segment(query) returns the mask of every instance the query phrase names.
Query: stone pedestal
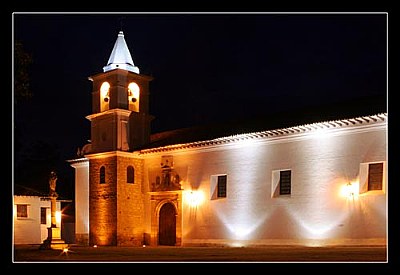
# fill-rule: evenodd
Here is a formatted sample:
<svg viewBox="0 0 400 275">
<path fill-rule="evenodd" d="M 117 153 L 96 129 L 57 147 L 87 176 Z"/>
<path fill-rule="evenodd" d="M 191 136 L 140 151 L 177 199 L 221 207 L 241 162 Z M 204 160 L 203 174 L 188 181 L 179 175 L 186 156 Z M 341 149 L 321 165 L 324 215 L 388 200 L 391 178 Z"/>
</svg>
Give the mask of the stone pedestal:
<svg viewBox="0 0 400 275">
<path fill-rule="evenodd" d="M 48 236 L 49 244 L 51 249 L 58 249 L 63 250 L 63 249 L 68 247 L 64 240 L 61 239 L 61 229 L 56 227 L 54 228 L 50 227 L 49 229 L 48 227 Z"/>
<path fill-rule="evenodd" d="M 41 244 L 40 249 L 50 249 L 63 250 L 63 249 L 68 247 L 68 243 L 67 245 L 64 240 L 61 239 L 61 232 L 60 228 L 54 227 L 49 227 L 48 230 L 48 238 Z"/>
</svg>

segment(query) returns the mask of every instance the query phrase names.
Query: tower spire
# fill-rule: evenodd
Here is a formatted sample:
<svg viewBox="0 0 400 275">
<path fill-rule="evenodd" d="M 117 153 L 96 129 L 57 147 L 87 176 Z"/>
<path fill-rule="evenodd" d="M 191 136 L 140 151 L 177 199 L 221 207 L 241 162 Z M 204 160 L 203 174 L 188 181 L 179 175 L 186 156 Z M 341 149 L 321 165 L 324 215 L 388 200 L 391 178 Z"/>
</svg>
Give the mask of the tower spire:
<svg viewBox="0 0 400 275">
<path fill-rule="evenodd" d="M 125 40 L 124 38 L 124 34 L 122 30 L 122 22 L 121 24 L 121 29 L 118 34 L 118 36 L 106 66 L 103 67 L 103 71 L 106 72 L 115 69 L 122 69 L 133 72 L 139 74 L 139 67 L 135 66 L 131 55 Z"/>
</svg>

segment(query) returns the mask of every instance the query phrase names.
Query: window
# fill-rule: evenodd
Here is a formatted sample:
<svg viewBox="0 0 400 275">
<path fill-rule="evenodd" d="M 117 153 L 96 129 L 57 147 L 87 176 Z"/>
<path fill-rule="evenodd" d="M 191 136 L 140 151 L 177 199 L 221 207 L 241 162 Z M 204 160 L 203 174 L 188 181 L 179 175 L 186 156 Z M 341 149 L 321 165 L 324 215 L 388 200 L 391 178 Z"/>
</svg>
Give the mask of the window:
<svg viewBox="0 0 400 275">
<path fill-rule="evenodd" d="M 103 165 L 100 169 L 100 184 L 102 184 L 106 182 L 105 179 L 105 168 Z"/>
<path fill-rule="evenodd" d="M 110 88 L 110 84 L 107 82 L 103 82 L 100 88 L 100 100 L 101 104 L 100 106 L 101 110 L 99 111 L 103 112 L 109 109 L 110 93 L 109 95 Z"/>
<path fill-rule="evenodd" d="M 272 171 L 271 192 L 271 197 L 273 198 L 281 196 L 281 195 L 286 196 L 291 195 L 291 182 L 292 170 L 288 169 L 281 169 L 279 170 L 274 170 Z"/>
<path fill-rule="evenodd" d="M 374 162 L 360 163 L 359 182 L 359 189 L 358 194 L 363 194 L 369 192 L 372 194 L 376 194 L 381 192 L 385 193 L 386 171 L 386 161 L 379 162 Z"/>
<path fill-rule="evenodd" d="M 226 198 L 227 196 L 227 175 L 215 175 L 211 176 L 210 184 L 211 190 L 211 199 Z"/>
<path fill-rule="evenodd" d="M 17 204 L 17 218 L 28 218 L 28 205 L 26 204 Z"/>
<path fill-rule="evenodd" d="M 127 169 L 127 183 L 132 183 L 133 185 L 134 181 L 134 167 L 132 166 L 128 166 Z"/>
<path fill-rule="evenodd" d="M 279 192 L 280 195 L 290 195 L 291 193 L 291 170 L 286 170 L 284 171 L 280 171 Z"/>
<path fill-rule="evenodd" d="M 139 112 L 139 106 L 140 92 L 140 88 L 137 83 L 133 82 L 131 82 L 128 86 L 128 92 L 129 110 L 136 112 Z"/>
<path fill-rule="evenodd" d="M 226 197 L 227 187 L 227 175 L 220 175 L 222 176 L 218 176 L 217 187 L 217 197 L 220 198 Z"/>
<path fill-rule="evenodd" d="M 41 207 L 40 212 L 41 210 L 40 215 L 41 224 L 47 224 L 47 208 L 45 207 Z"/>
<path fill-rule="evenodd" d="M 368 191 L 375 190 L 382 190 L 383 174 L 383 163 L 370 163 L 368 169 Z"/>
</svg>

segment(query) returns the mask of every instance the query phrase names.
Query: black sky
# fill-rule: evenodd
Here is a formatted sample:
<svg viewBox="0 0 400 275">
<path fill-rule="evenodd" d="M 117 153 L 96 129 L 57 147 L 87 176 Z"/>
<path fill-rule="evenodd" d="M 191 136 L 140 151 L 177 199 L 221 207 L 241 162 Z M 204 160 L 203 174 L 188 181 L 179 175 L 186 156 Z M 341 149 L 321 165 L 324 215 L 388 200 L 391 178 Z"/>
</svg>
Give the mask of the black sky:
<svg viewBox="0 0 400 275">
<path fill-rule="evenodd" d="M 244 118 L 308 106 L 313 106 L 360 97 L 374 95 L 386 95 L 387 43 L 387 13 L 195 13 L 119 13 L 115 14 L 27 13 L 13 13 L 13 38 L 22 42 L 26 51 L 32 55 L 33 63 L 30 69 L 33 99 L 15 108 L 14 119 L 22 129 L 28 145 L 31 140 L 42 140 L 59 145 L 64 159 L 74 158 L 77 147 L 83 146 L 90 137 L 90 122 L 84 117 L 91 114 L 91 83 L 87 77 L 101 72 L 109 58 L 118 33 L 122 28 L 135 65 L 140 68 L 141 73 L 151 75 L 155 78 L 151 84 L 150 113 L 155 116 L 151 129 L 156 132 L 212 122 Z"/>
</svg>

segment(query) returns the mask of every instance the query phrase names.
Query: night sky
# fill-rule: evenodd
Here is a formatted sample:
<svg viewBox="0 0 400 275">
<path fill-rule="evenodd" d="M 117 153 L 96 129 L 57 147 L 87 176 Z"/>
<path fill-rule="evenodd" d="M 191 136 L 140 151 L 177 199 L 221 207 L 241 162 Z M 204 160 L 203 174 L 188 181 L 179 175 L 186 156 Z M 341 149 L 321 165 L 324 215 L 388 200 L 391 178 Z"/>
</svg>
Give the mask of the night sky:
<svg viewBox="0 0 400 275">
<path fill-rule="evenodd" d="M 13 17 L 13 31 L 14 39 L 22 42 L 25 51 L 32 55 L 33 62 L 29 70 L 32 99 L 15 106 L 13 120 L 20 130 L 24 141 L 21 149 L 29 147 L 32 142 L 43 141 L 59 147 L 63 166 L 69 167 L 65 160 L 74 158 L 77 148 L 83 146 L 90 137 L 90 122 L 84 117 L 91 114 L 91 83 L 87 77 L 102 72 L 110 55 L 119 31 L 123 31 L 135 65 L 139 67 L 141 73 L 153 76 L 150 88 L 150 113 L 155 116 L 152 126 L 152 133 L 218 121 L 253 117 L 308 106 L 314 106 L 372 95 L 386 95 L 387 43 L 387 13 L 381 13 L 299 13 L 215 13 L 201 14 L 177 13 L 85 14 L 15 13 Z M 14 157 L 19 161 L 19 155 Z"/>
</svg>

